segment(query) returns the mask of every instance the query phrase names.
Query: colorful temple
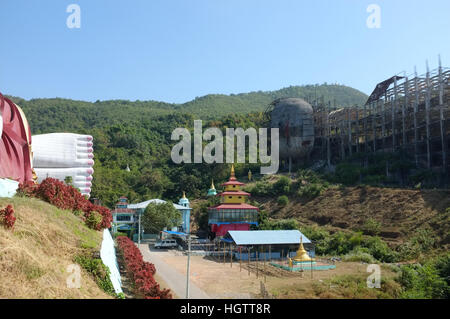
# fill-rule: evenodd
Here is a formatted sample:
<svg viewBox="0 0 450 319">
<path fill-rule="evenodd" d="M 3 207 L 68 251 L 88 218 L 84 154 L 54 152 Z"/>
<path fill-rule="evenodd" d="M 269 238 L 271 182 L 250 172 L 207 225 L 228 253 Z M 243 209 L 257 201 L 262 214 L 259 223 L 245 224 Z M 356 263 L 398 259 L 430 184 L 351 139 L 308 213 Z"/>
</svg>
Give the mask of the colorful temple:
<svg viewBox="0 0 450 319">
<path fill-rule="evenodd" d="M 250 230 L 250 225 L 258 225 L 258 208 L 246 203 L 249 193 L 245 192 L 240 189 L 244 184 L 238 181 L 235 176 L 234 165 L 232 165 L 230 178 L 228 182 L 222 184 L 224 191 L 216 195 L 221 197 L 220 204 L 212 207 L 208 208 L 208 213 L 209 217 L 208 224 L 209 224 L 212 237 L 222 237 L 230 230 Z"/>
<path fill-rule="evenodd" d="M 112 227 L 113 233 L 120 231 L 130 233 L 134 230 L 136 232 L 138 228 L 139 215 L 144 214 L 145 210 L 149 204 L 163 204 L 167 202 L 160 199 L 152 199 L 144 202 L 133 204 L 128 204 L 128 200 L 125 196 L 121 196 L 115 208 L 111 213 L 113 218 Z M 191 210 L 189 201 L 184 192 L 178 203 L 179 204 L 173 203 L 174 208 L 180 211 L 181 215 L 181 219 L 179 225 L 172 230 L 184 233 L 190 233 L 190 218 Z"/>
</svg>

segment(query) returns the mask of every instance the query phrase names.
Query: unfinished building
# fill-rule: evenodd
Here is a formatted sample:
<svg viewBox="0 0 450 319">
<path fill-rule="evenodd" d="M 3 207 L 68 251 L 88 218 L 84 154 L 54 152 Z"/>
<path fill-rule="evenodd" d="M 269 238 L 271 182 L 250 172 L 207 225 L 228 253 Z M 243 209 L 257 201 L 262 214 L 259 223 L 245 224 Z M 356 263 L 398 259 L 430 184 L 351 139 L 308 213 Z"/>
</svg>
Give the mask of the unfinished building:
<svg viewBox="0 0 450 319">
<path fill-rule="evenodd" d="M 443 68 L 439 61 L 439 67 L 432 71 L 427 70 L 426 74 L 418 76 L 416 72 L 411 76 L 394 76 L 378 84 L 366 103 L 362 106 L 356 106 L 348 108 L 339 108 L 323 101 L 313 101 L 315 139 L 314 158 L 324 160 L 329 167 L 357 153 L 384 152 L 392 152 L 403 151 L 410 155 L 414 158 L 416 168 L 431 169 L 442 172 L 448 181 L 449 163 L 450 108 L 449 104 L 450 90 L 450 68 Z"/>
</svg>

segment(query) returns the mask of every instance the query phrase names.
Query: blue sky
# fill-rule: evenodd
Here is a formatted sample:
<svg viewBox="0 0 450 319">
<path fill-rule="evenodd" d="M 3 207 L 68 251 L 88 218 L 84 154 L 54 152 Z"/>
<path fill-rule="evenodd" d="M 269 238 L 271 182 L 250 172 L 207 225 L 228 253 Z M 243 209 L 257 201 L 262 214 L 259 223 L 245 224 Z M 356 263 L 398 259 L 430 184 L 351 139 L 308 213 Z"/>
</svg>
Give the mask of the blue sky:
<svg viewBox="0 0 450 319">
<path fill-rule="evenodd" d="M 437 67 L 439 53 L 445 66 L 450 66 L 450 0 L 419 1 L 415 0 L 318 0 L 314 1 L 290 0 L 269 1 L 261 0 L 79 0 L 0 0 L 0 7 L 0 92 L 25 98 L 58 97 L 92 101 L 109 99 L 154 100 L 181 103 L 209 93 L 229 94 L 263 90 L 274 90 L 291 85 L 315 84 L 324 82 L 346 84 L 369 94 L 378 82 L 403 71 L 412 73 L 416 64 L 420 73 L 425 73 L 425 59 L 429 60 L 431 68 Z M 67 6 L 74 3 L 81 7 L 81 29 L 70 29 L 66 26 Z M 381 29 L 369 29 L 365 23 L 370 14 L 365 10 L 373 2 L 381 7 Z"/>
</svg>

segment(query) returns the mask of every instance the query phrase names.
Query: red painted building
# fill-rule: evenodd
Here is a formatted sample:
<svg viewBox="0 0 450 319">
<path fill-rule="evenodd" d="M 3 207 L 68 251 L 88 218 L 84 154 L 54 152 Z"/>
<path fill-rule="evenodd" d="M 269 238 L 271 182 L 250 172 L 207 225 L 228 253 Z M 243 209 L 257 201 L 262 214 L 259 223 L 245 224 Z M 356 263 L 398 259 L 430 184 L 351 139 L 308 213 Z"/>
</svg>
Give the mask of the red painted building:
<svg viewBox="0 0 450 319">
<path fill-rule="evenodd" d="M 245 184 L 236 180 L 234 169 L 234 165 L 232 165 L 230 178 L 228 182 L 222 184 L 224 191 L 216 195 L 221 197 L 220 204 L 212 207 L 208 208 L 208 212 L 209 218 L 208 223 L 210 227 L 210 231 L 217 237 L 223 236 L 230 230 L 250 230 L 250 225 L 258 225 L 258 208 L 246 203 L 247 199 L 250 195 L 249 193 L 245 192 L 240 189 Z"/>
</svg>

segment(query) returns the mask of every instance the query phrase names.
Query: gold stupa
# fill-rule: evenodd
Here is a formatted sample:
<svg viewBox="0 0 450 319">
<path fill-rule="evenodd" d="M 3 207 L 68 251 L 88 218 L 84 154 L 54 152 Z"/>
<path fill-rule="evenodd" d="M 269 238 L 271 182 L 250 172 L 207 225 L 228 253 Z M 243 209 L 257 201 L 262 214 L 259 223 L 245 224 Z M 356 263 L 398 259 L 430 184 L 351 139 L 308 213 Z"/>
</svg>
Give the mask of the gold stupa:
<svg viewBox="0 0 450 319">
<path fill-rule="evenodd" d="M 302 241 L 302 236 L 300 236 L 300 244 L 299 248 L 296 253 L 296 257 L 292 260 L 295 262 L 307 262 L 314 261 L 314 259 L 310 257 L 309 256 L 307 252 L 304 248 Z"/>
</svg>

